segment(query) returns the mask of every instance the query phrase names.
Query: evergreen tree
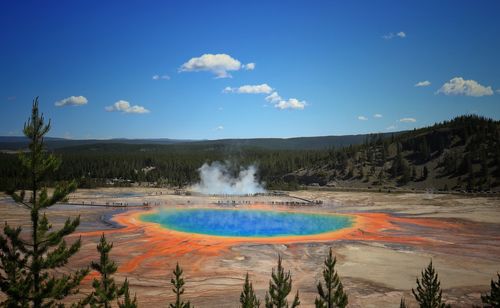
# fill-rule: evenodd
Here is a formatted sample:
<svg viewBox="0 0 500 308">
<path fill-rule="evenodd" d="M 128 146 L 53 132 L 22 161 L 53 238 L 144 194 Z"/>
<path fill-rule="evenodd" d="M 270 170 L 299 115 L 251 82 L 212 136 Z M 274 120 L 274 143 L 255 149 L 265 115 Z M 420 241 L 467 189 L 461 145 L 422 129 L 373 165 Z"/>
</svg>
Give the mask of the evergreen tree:
<svg viewBox="0 0 500 308">
<path fill-rule="evenodd" d="M 405 308 L 409 307 L 407 305 L 404 297 L 402 297 L 400 303 L 400 308 Z"/>
<path fill-rule="evenodd" d="M 428 176 L 428 169 L 425 165 L 423 168 L 423 180 L 426 180 Z"/>
<path fill-rule="evenodd" d="M 117 266 L 115 262 L 110 259 L 109 254 L 114 245 L 106 241 L 104 234 L 103 233 L 97 246 L 97 250 L 101 256 L 98 263 L 93 261 L 91 264 L 91 268 L 100 274 L 100 279 L 94 278 L 92 285 L 94 290 L 81 304 L 83 305 L 90 304 L 91 307 L 99 307 L 110 308 L 112 302 L 122 296 L 126 292 L 125 285 L 121 287 L 117 286 L 112 276 L 117 270 Z M 128 281 L 126 286 L 128 289 Z"/>
<path fill-rule="evenodd" d="M 67 219 L 63 227 L 58 230 L 53 230 L 46 215 L 42 211 L 58 202 L 66 200 L 68 194 L 77 188 L 74 182 L 57 184 L 51 196 L 43 184 L 47 176 L 55 171 L 60 166 L 60 161 L 52 154 L 47 153 L 44 147 L 44 137 L 50 129 L 50 121 L 45 125 L 43 114 L 39 114 L 38 97 L 33 100 L 31 116 L 24 126 L 23 133 L 29 140 L 29 152 L 19 154 L 20 162 L 26 176 L 26 180 L 20 193 L 15 192 L 15 187 L 8 192 L 16 202 L 30 210 L 31 226 L 30 239 L 21 238 L 21 227 L 13 228 L 6 223 L 4 227 L 3 235 L 0 235 L 0 290 L 6 295 L 6 299 L 1 305 L 12 307 L 22 307 L 31 306 L 36 308 L 53 306 L 69 295 L 77 293 L 80 282 L 88 272 L 87 268 L 68 275 L 52 275 L 54 270 L 67 264 L 70 258 L 80 249 L 81 243 L 80 238 L 68 246 L 64 238 L 75 231 L 79 224 L 79 217 L 75 219 Z M 29 187 L 30 195 L 26 197 L 25 187 Z"/>
<path fill-rule="evenodd" d="M 118 304 L 119 308 L 138 308 L 136 294 L 132 300 L 130 296 L 129 284 L 127 279 L 126 279 L 122 287 L 124 295 L 123 294 L 124 298 L 123 302 L 118 301 Z"/>
<path fill-rule="evenodd" d="M 279 256 L 277 269 L 272 268 L 272 278 L 269 283 L 269 290 L 266 294 L 265 299 L 265 308 L 287 308 L 289 307 L 294 308 L 300 305 L 298 290 L 295 296 L 294 300 L 291 306 L 288 305 L 287 295 L 291 292 L 292 284 L 292 280 L 291 276 L 290 271 L 286 272 L 285 271 L 282 265 L 282 261 L 281 256 Z"/>
<path fill-rule="evenodd" d="M 188 308 L 192 307 L 189 301 L 185 302 L 181 300 L 181 296 L 184 292 L 185 290 L 183 287 L 185 283 L 184 279 L 182 277 L 183 271 L 177 262 L 175 270 L 173 272 L 174 276 L 175 277 L 171 279 L 171 282 L 173 286 L 173 291 L 176 295 L 176 300 L 175 304 L 170 304 L 170 308 Z"/>
<path fill-rule="evenodd" d="M 240 297 L 241 308 L 258 308 L 260 305 L 260 301 L 258 300 L 253 288 L 252 284 L 249 280 L 249 277 L 247 272 L 246 276 L 245 281 L 243 288 L 243 291 L 241 292 Z"/>
<path fill-rule="evenodd" d="M 485 305 L 483 306 L 489 308 L 500 307 L 500 274 L 497 273 L 498 279 L 498 281 L 491 280 L 491 289 L 489 294 L 482 295 L 481 297 L 482 303 Z"/>
<path fill-rule="evenodd" d="M 412 293 L 419 304 L 421 308 L 443 308 L 447 307 L 442 301 L 442 291 L 440 287 L 440 282 L 438 278 L 438 275 L 433 267 L 431 260 L 427 268 L 421 274 L 421 280 L 416 279 L 417 285 L 417 290 L 412 289 Z"/>
<path fill-rule="evenodd" d="M 325 284 L 325 290 L 321 282 L 318 283 L 317 288 L 319 296 L 315 301 L 315 306 L 318 308 L 343 308 L 347 306 L 348 302 L 348 295 L 344 292 L 343 287 L 337 272 L 335 271 L 336 257 L 334 259 L 332 253 L 332 249 L 330 248 L 328 257 L 325 259 L 324 263 L 325 267 L 323 271 L 323 276 Z"/>
</svg>

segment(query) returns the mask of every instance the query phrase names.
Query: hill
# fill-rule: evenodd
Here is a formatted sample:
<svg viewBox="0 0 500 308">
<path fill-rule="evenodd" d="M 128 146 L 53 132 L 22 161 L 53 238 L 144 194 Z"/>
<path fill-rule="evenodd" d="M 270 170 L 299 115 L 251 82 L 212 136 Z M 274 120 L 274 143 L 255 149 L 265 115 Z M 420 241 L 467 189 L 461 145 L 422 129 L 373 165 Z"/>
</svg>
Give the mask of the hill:
<svg viewBox="0 0 500 308">
<path fill-rule="evenodd" d="M 79 147 L 85 151 L 86 146 L 95 147 L 95 145 L 114 145 L 118 144 L 135 145 L 163 145 L 182 144 L 188 146 L 194 145 L 204 147 L 255 147 L 272 150 L 302 150 L 325 149 L 333 147 L 340 147 L 361 144 L 373 134 L 359 134 L 357 135 L 329 136 L 307 137 L 283 138 L 261 138 L 239 139 L 199 140 L 186 140 L 161 138 L 159 139 L 106 139 L 102 140 L 98 139 L 88 139 L 78 140 L 59 138 L 46 138 L 45 143 L 48 149 L 59 149 L 71 147 Z M 25 149 L 29 143 L 25 137 L 20 137 L 0 136 L 0 150 L 7 150 L 12 151 Z M 383 136 L 389 136 L 393 133 L 387 133 Z"/>
<path fill-rule="evenodd" d="M 400 187 L 421 189 L 430 188 L 441 190 L 478 191 L 500 190 L 500 122 L 473 115 L 463 116 L 428 127 L 414 130 L 389 138 L 375 138 L 364 144 L 329 152 L 327 156 L 315 163 L 313 167 L 297 170 L 284 176 L 284 181 L 307 185 L 315 185 L 336 187 L 381 188 L 389 188 Z"/>
</svg>

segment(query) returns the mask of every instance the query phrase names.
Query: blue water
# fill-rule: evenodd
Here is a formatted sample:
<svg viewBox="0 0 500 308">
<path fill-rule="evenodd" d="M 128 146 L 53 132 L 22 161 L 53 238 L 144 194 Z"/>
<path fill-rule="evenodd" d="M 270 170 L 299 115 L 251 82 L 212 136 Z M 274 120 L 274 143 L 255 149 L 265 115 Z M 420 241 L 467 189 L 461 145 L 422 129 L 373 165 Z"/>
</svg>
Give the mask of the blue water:
<svg viewBox="0 0 500 308">
<path fill-rule="evenodd" d="M 265 237 L 310 235 L 323 233 L 337 230 L 352 226 L 352 219 L 348 216 L 324 214 L 315 214 L 291 212 L 266 211 L 258 210 L 234 210 L 202 209 L 170 209 L 155 213 L 141 215 L 141 221 L 156 223 L 166 228 L 178 231 L 210 235 L 234 237 Z"/>
</svg>

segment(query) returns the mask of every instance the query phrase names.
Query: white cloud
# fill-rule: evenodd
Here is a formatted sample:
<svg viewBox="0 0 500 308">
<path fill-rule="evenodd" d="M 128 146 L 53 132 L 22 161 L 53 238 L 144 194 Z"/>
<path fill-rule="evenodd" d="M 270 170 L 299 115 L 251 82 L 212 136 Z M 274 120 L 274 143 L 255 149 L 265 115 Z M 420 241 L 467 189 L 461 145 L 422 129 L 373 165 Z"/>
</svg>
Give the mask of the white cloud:
<svg viewBox="0 0 500 308">
<path fill-rule="evenodd" d="M 386 130 L 395 130 L 397 127 L 394 125 L 392 125 L 388 127 L 387 126 Z"/>
<path fill-rule="evenodd" d="M 88 102 L 87 98 L 86 98 L 83 96 L 71 96 L 66 98 L 65 98 L 56 102 L 55 101 L 55 106 L 61 107 L 64 106 L 79 106 L 87 104 Z"/>
<path fill-rule="evenodd" d="M 356 118 L 359 120 L 364 121 L 368 120 L 368 118 L 364 116 L 361 115 Z"/>
<path fill-rule="evenodd" d="M 402 118 L 398 120 L 399 122 L 406 123 L 414 123 L 418 121 L 414 118 Z"/>
<path fill-rule="evenodd" d="M 275 103 L 281 100 L 282 100 L 282 98 L 277 92 L 273 92 L 273 93 L 266 97 L 265 100 L 271 103 Z"/>
<path fill-rule="evenodd" d="M 494 95 L 491 86 L 486 87 L 480 84 L 474 80 L 465 80 L 461 77 L 456 77 L 447 82 L 436 92 L 437 94 L 442 93 L 446 95 L 461 95 L 477 97 Z"/>
<path fill-rule="evenodd" d="M 243 68 L 246 70 L 254 70 L 255 68 L 255 63 L 248 63 L 245 65 L 243 65 Z"/>
<path fill-rule="evenodd" d="M 268 85 L 264 83 L 265 84 L 257 85 L 247 85 L 241 86 L 237 88 L 226 87 L 223 91 L 223 93 L 228 93 L 249 94 L 267 94 L 271 93 L 273 89 Z"/>
<path fill-rule="evenodd" d="M 275 107 L 282 110 L 287 109 L 297 109 L 301 110 L 304 109 L 307 104 L 305 101 L 298 101 L 300 100 L 293 98 L 291 98 L 287 100 L 282 100 L 278 102 L 278 103 L 274 105 Z"/>
<path fill-rule="evenodd" d="M 389 40 L 395 38 L 402 38 L 400 39 L 406 38 L 406 33 L 402 31 L 395 33 L 389 33 L 382 36 L 383 39 Z"/>
<path fill-rule="evenodd" d="M 157 75 L 153 75 L 152 78 L 154 80 L 161 80 L 159 79 L 166 80 L 170 80 L 170 76 L 166 75 L 160 75 L 162 76 L 155 74 Z"/>
<path fill-rule="evenodd" d="M 266 101 L 272 104 L 276 108 L 281 109 L 279 110 L 290 109 L 297 109 L 301 110 L 305 108 L 306 105 L 307 107 L 307 102 L 305 101 L 301 101 L 295 98 L 284 99 L 275 91 L 265 98 Z"/>
<path fill-rule="evenodd" d="M 500 89 L 498 89 L 497 88 L 496 93 L 499 93 L 500 95 Z"/>
<path fill-rule="evenodd" d="M 431 85 L 431 82 L 427 80 L 423 81 L 421 81 L 416 83 L 414 86 L 417 87 L 426 87 Z"/>
<path fill-rule="evenodd" d="M 375 118 L 381 118 L 384 116 L 381 114 L 377 113 L 372 116 Z"/>
<path fill-rule="evenodd" d="M 216 127 L 215 130 L 219 131 L 224 130 L 224 126 L 220 125 Z"/>
<path fill-rule="evenodd" d="M 203 56 L 197 57 L 192 58 L 181 66 L 179 69 L 180 72 L 190 72 L 207 71 L 211 72 L 216 75 L 216 78 L 228 78 L 232 77 L 229 72 L 232 71 L 237 71 L 243 68 L 244 69 L 251 70 L 256 67 L 254 63 L 250 63 L 246 65 L 242 65 L 240 61 L 237 60 L 226 54 L 204 54 Z"/>
<path fill-rule="evenodd" d="M 116 101 L 113 105 L 105 107 L 105 110 L 109 112 L 114 112 L 114 111 L 126 113 L 136 113 L 140 114 L 149 113 L 150 111 L 142 106 L 136 105 L 131 106 L 129 102 L 122 100 Z"/>
</svg>

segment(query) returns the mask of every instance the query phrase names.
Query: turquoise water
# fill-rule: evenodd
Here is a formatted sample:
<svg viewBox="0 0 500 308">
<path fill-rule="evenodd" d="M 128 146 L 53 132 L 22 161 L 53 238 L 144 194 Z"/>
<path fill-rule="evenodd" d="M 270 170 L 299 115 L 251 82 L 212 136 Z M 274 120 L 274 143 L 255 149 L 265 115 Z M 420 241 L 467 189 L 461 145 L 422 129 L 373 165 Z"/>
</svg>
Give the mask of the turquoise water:
<svg viewBox="0 0 500 308">
<path fill-rule="evenodd" d="M 170 210 L 165 210 L 155 213 L 142 215 L 141 220 L 148 222 L 160 224 L 163 227 L 177 231 L 210 235 L 234 237 L 265 237 L 288 236 L 300 236 L 317 234 L 334 231 L 352 226 L 352 220 L 349 216 L 336 215 L 273 211 L 253 210 L 238 210 L 196 209 L 172 209 Z"/>
</svg>

